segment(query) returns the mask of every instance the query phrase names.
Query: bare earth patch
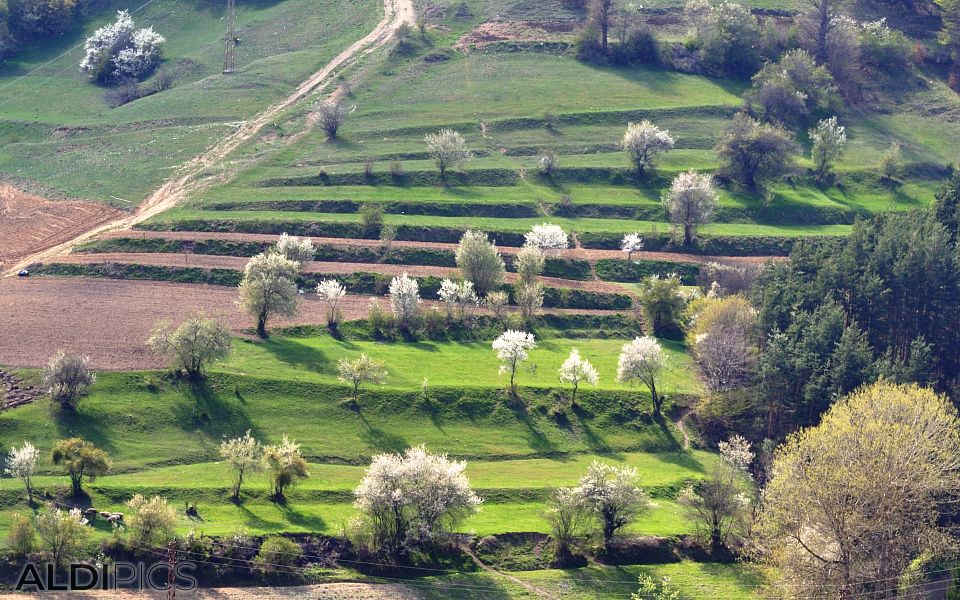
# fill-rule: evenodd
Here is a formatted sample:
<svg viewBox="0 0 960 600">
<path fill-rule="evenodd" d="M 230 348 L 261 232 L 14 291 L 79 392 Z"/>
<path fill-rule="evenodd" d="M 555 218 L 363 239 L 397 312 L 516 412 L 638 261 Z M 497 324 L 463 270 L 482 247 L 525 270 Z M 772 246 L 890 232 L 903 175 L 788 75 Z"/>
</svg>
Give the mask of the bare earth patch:
<svg viewBox="0 0 960 600">
<path fill-rule="evenodd" d="M 61 348 L 89 355 L 96 369 L 113 370 L 155 368 L 163 366 L 144 344 L 156 322 L 162 319 L 180 320 L 193 311 L 202 310 L 208 314 L 221 316 L 235 330 L 251 328 L 251 321 L 235 305 L 237 289 L 227 287 L 143 281 L 122 281 L 103 279 L 37 277 L 29 279 L 4 279 L 0 284 L 0 365 L 31 367 L 42 366 L 52 353 Z M 301 316 L 291 320 L 278 319 L 271 322 L 270 327 L 299 324 L 319 324 L 324 322 L 324 307 L 313 294 L 305 294 Z M 350 320 L 366 316 L 369 299 L 361 296 L 347 296 L 342 305 L 344 316 Z"/>
<path fill-rule="evenodd" d="M 79 234 L 121 216 L 122 212 L 98 203 L 61 200 L 53 201 L 22 192 L 10 185 L 0 184 L 0 270 L 35 252 L 71 239 Z"/>
<path fill-rule="evenodd" d="M 460 38 L 455 46 L 458 50 L 466 52 L 472 49 L 478 49 L 492 43 L 505 41 L 525 43 L 530 42 L 562 42 L 569 41 L 576 25 L 574 21 L 491 21 L 482 24 Z"/>
</svg>

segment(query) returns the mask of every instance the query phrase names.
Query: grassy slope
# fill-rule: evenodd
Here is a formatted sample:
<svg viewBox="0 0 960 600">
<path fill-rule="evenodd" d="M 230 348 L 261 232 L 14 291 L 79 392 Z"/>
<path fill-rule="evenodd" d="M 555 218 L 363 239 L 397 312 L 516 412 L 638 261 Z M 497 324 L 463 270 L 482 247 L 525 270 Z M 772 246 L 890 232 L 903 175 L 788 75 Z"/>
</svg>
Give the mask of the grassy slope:
<svg viewBox="0 0 960 600">
<path fill-rule="evenodd" d="M 372 29 L 382 11 L 377 0 L 288 0 L 238 5 L 238 34 L 243 41 L 238 52 L 238 74 L 222 76 L 223 20 L 220 6 L 172 0 L 158 0 L 134 16 L 139 26 L 151 25 L 168 39 L 166 52 L 167 64 L 180 63 L 182 74 L 173 89 L 111 110 L 102 98 L 103 89 L 86 81 L 77 69 L 85 34 L 108 21 L 117 8 L 134 8 L 124 1 L 114 1 L 80 30 L 50 44 L 28 49 L 0 69 L 0 104 L 5 108 L 0 116 L 0 175 L 38 181 L 63 193 L 126 205 L 111 195 L 137 202 L 169 175 L 169 168 L 190 158 L 233 129 L 236 121 L 249 117 L 281 97 L 346 46 Z"/>
</svg>

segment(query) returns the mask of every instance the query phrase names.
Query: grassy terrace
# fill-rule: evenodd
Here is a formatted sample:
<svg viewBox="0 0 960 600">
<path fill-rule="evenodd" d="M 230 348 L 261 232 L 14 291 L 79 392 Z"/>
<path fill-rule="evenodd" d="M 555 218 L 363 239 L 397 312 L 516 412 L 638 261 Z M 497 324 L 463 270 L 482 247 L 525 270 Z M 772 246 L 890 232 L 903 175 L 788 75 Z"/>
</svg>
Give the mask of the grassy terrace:
<svg viewBox="0 0 960 600">
<path fill-rule="evenodd" d="M 593 459 L 636 466 L 643 484 L 655 498 L 658 505 L 630 528 L 630 532 L 666 536 L 692 532 L 692 528 L 673 499 L 682 484 L 702 476 L 714 459 L 710 453 L 681 450 L 673 425 L 651 420 L 646 393 L 613 384 L 616 356 L 623 339 L 568 340 L 547 336 L 530 356 L 537 373 L 519 373 L 528 409 L 506 407 L 490 343 L 378 343 L 359 340 L 338 341 L 324 336 L 274 337 L 267 343 L 239 342 L 230 360 L 218 367 L 204 385 L 181 384 L 152 373 L 103 373 L 92 393 L 73 414 L 52 412 L 45 402 L 11 411 L 0 424 L 0 432 L 6 440 L 30 439 L 45 453 L 59 437 L 81 434 L 107 450 L 114 460 L 113 474 L 87 484 L 95 507 L 122 510 L 122 503 L 134 493 L 163 494 L 174 503 L 197 502 L 203 521 L 192 524 L 208 535 L 229 534 L 242 524 L 253 533 L 277 531 L 312 531 L 334 533 L 353 515 L 351 492 L 363 474 L 363 464 L 376 452 L 400 450 L 417 443 L 470 460 L 468 475 L 487 500 L 483 511 L 463 525 L 463 530 L 485 534 L 512 531 L 548 531 L 542 506 L 551 488 L 574 483 Z M 218 460 L 216 448 L 221 438 L 249 430 L 268 443 L 286 433 L 300 442 L 311 463 L 311 478 L 293 490 L 286 506 L 269 502 L 266 476 L 253 477 L 246 488 L 247 500 L 239 506 L 224 501 L 230 473 Z M 571 347 L 578 347 L 602 372 L 601 386 L 580 392 L 579 408 L 562 421 L 552 417 L 556 369 Z M 334 360 L 362 352 L 387 362 L 391 372 L 387 387 L 362 390 L 359 407 L 347 402 L 348 390 L 334 380 Z M 680 345 L 666 343 L 671 363 L 662 385 L 667 394 L 696 393 L 687 374 L 690 364 Z M 0 533 L 14 512 L 25 510 L 19 480 L 1 479 L 0 484 Z M 68 482 L 56 468 L 44 461 L 36 485 L 49 491 Z M 431 382 L 424 397 L 420 383 L 428 374 Z M 109 529 L 101 522 L 97 530 L 105 534 Z"/>
<path fill-rule="evenodd" d="M 161 229 L 176 228 L 177 222 L 190 221 L 215 221 L 220 220 L 238 223 L 249 223 L 255 226 L 242 229 L 248 232 L 256 232 L 255 223 L 288 222 L 293 223 L 300 222 L 359 223 L 359 216 L 354 214 L 265 211 L 211 211 L 186 208 L 175 208 L 147 222 L 151 226 Z M 412 215 L 387 215 L 384 222 L 393 225 L 433 226 L 467 228 L 478 228 L 488 231 L 528 231 L 533 225 L 544 222 L 544 217 L 516 219 L 503 218 L 447 217 Z M 779 225 L 775 226 L 747 223 L 714 223 L 700 228 L 700 232 L 709 235 L 748 236 L 820 236 L 843 235 L 851 231 L 848 225 Z M 670 228 L 668 224 L 661 222 L 589 218 L 571 219 L 552 217 L 548 221 L 562 226 L 566 231 L 622 234 L 636 231 L 663 230 Z"/>
</svg>

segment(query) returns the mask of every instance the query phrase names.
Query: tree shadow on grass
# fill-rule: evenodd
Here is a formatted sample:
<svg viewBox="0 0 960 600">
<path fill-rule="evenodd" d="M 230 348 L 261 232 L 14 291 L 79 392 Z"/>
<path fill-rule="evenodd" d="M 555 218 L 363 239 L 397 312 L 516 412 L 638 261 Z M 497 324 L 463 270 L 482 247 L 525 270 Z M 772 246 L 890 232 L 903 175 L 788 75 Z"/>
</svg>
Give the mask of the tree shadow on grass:
<svg viewBox="0 0 960 600">
<path fill-rule="evenodd" d="M 527 441 L 531 449 L 538 453 L 549 454 L 559 452 L 559 447 L 546 436 L 536 419 L 530 414 L 522 400 L 518 399 L 509 400 L 504 404 L 514 415 L 517 421 L 526 427 L 526 435 Z"/>
<path fill-rule="evenodd" d="M 288 503 L 277 503 L 276 505 L 279 511 L 290 524 L 296 526 L 304 528 L 310 531 L 324 531 L 326 528 L 326 522 L 319 516 L 311 515 L 307 515 L 299 511 Z"/>
<path fill-rule="evenodd" d="M 238 510 L 243 516 L 245 526 L 255 529 L 270 531 L 280 531 L 285 529 L 285 523 L 278 521 L 267 520 L 255 514 L 243 505 L 237 505 Z"/>
<path fill-rule="evenodd" d="M 411 446 L 403 436 L 394 433 L 387 432 L 373 425 L 367 420 L 362 411 L 358 410 L 358 415 L 359 419 L 366 429 L 360 432 L 360 438 L 370 447 L 381 451 L 399 453 Z"/>
<path fill-rule="evenodd" d="M 277 337 L 262 344 L 262 348 L 269 352 L 280 362 L 299 368 L 320 373 L 332 366 L 332 361 L 324 352 L 296 342 L 290 339 Z"/>
<path fill-rule="evenodd" d="M 263 437 L 263 432 L 254 425 L 244 410 L 233 403 L 220 392 L 211 386 L 208 380 L 183 382 L 182 389 L 187 398 L 173 406 L 173 420 L 182 430 L 189 431 L 199 430 L 213 438 L 236 435 L 249 429 L 255 437 Z M 230 391 L 229 396 L 237 396 Z"/>
<path fill-rule="evenodd" d="M 51 405 L 52 418 L 57 428 L 59 437 L 63 438 L 76 437 L 81 437 L 85 440 L 94 444 L 109 454 L 115 453 L 117 449 L 109 433 L 110 429 L 108 421 L 112 415 L 106 412 L 98 412 L 82 405 L 83 399 L 80 406 L 74 410 L 67 410 Z"/>
</svg>

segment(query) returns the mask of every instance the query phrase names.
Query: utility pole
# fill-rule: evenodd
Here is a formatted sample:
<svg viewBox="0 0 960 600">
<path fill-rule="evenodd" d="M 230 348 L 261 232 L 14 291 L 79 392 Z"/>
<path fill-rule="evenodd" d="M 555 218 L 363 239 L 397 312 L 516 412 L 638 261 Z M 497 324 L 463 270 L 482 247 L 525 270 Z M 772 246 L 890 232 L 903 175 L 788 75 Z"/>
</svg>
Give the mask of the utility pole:
<svg viewBox="0 0 960 600">
<path fill-rule="evenodd" d="M 168 545 L 167 563 L 168 567 L 167 596 L 168 600 L 175 600 L 176 596 L 176 541 L 170 541 Z"/>
<path fill-rule="evenodd" d="M 236 62 L 236 46 L 238 41 L 236 34 L 236 15 L 235 0 L 227 0 L 227 7 L 226 14 L 227 28 L 225 38 L 225 52 L 223 74 L 230 74 L 235 72 Z"/>
</svg>

